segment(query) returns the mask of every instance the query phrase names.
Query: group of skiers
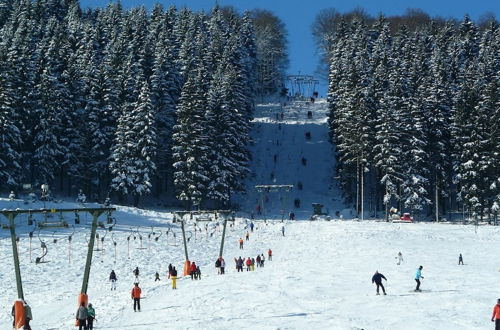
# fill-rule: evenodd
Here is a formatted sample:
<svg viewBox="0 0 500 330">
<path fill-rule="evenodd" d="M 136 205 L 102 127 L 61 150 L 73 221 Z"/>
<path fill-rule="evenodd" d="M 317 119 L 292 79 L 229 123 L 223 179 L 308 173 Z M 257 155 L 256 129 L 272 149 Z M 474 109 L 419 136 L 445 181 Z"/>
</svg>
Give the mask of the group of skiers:
<svg viewBox="0 0 500 330">
<path fill-rule="evenodd" d="M 382 283 L 382 279 L 387 281 L 386 277 L 377 270 L 372 278 L 372 284 L 376 284 L 376 292 L 379 296 L 379 288 L 382 288 L 383 294 L 386 295 L 385 288 Z M 420 280 L 425 278 L 422 275 L 423 266 L 419 266 L 415 273 L 414 277 L 416 284 L 415 292 L 421 292 L 420 286 L 421 282 Z M 397 265 L 400 265 L 404 261 L 402 253 L 399 251 L 396 257 L 397 261 Z M 463 261 L 463 257 L 460 252 L 458 260 L 458 265 L 464 265 Z M 499 319 L 500 317 L 500 309 L 499 312 Z M 497 329 L 500 330 L 500 328 Z"/>
<path fill-rule="evenodd" d="M 253 271 L 255 270 L 255 266 L 260 267 L 264 267 L 265 259 L 264 255 L 263 253 L 254 258 L 249 257 L 247 258 L 242 258 L 240 255 L 239 258 L 234 257 L 234 259 L 237 272 L 243 272 L 243 267 L 246 266 L 246 271 Z M 268 251 L 268 260 L 272 261 L 272 251 L 270 248 Z"/>
<path fill-rule="evenodd" d="M 76 315 L 76 325 L 78 325 L 79 329 L 80 330 L 92 330 L 93 328 L 93 323 L 95 319 L 95 311 L 93 307 L 90 303 L 86 306 L 85 302 L 81 302 L 81 303 L 77 310 Z"/>
</svg>

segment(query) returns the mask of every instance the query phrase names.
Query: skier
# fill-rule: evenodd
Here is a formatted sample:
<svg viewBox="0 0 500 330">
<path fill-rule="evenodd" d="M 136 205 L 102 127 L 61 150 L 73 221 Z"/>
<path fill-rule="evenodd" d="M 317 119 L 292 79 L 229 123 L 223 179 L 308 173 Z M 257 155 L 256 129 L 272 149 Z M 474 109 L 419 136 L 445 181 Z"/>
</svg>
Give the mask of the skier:
<svg viewBox="0 0 500 330">
<path fill-rule="evenodd" d="M 177 275 L 177 271 L 175 267 L 172 267 L 171 275 L 172 283 L 172 289 L 177 289 L 176 284 Z"/>
<path fill-rule="evenodd" d="M 259 267 L 264 267 L 265 258 L 262 252 L 261 257 L 261 266 Z"/>
<path fill-rule="evenodd" d="M 217 269 L 218 274 L 221 274 L 220 268 L 221 266 L 221 257 L 217 258 L 217 259 L 215 263 L 215 266 Z"/>
<path fill-rule="evenodd" d="M 283 225 L 281 228 L 282 235 L 285 236 L 285 228 Z"/>
<path fill-rule="evenodd" d="M 254 271 L 255 269 L 255 258 L 251 258 L 251 271 Z"/>
<path fill-rule="evenodd" d="M 139 274 L 139 269 L 137 266 L 133 271 L 134 276 L 135 274 L 136 280 L 138 280 Z"/>
<path fill-rule="evenodd" d="M 198 278 L 196 279 L 201 280 L 201 271 L 198 265 L 196 268 L 196 273 L 195 278 Z"/>
<path fill-rule="evenodd" d="M 497 299 L 497 304 L 494 306 L 491 321 L 494 322 L 495 322 L 495 330 L 500 330 L 500 299 Z"/>
<path fill-rule="evenodd" d="M 240 238 L 239 241 L 239 248 L 242 249 L 243 249 L 243 243 L 244 243 L 242 238 Z"/>
<path fill-rule="evenodd" d="M 139 312 L 140 312 L 140 303 L 141 293 L 142 291 L 138 283 L 135 283 L 135 285 L 132 290 L 131 293 L 131 298 L 133 299 L 134 303 L 134 312 L 136 312 L 136 307 Z"/>
<path fill-rule="evenodd" d="M 190 266 L 190 275 L 192 280 L 194 279 L 198 279 L 196 277 L 196 266 L 195 262 L 192 262 Z"/>
<path fill-rule="evenodd" d="M 156 272 L 155 275 L 155 282 L 158 281 L 160 281 L 160 276 L 158 272 Z"/>
<path fill-rule="evenodd" d="M 93 323 L 95 319 L 95 310 L 92 305 L 93 304 L 89 304 L 88 307 L 87 312 L 88 310 L 87 325 L 88 330 L 93 330 Z"/>
<path fill-rule="evenodd" d="M 415 280 L 417 283 L 417 285 L 415 291 L 417 292 L 421 291 L 420 288 L 420 283 L 421 285 L 420 278 L 424 279 L 424 278 L 421 274 L 421 272 L 423 268 L 423 266 L 419 266 L 419 267 L 416 272 L 415 276 Z"/>
<path fill-rule="evenodd" d="M 400 265 L 403 260 L 403 257 L 401 252 L 398 252 L 398 254 L 396 258 L 398 260 L 397 265 Z"/>
<path fill-rule="evenodd" d="M 88 316 L 88 312 L 84 302 L 81 302 L 81 304 L 78 309 L 76 315 L 76 319 L 78 323 L 79 329 L 80 330 L 87 330 L 87 323 L 86 323 Z"/>
<path fill-rule="evenodd" d="M 246 266 L 247 266 L 246 270 L 249 271 L 251 270 L 251 259 L 249 256 L 246 260 Z"/>
<path fill-rule="evenodd" d="M 462 254 L 459 254 L 459 259 L 458 264 L 460 265 L 464 265 L 463 260 Z"/>
<path fill-rule="evenodd" d="M 254 228 L 254 223 L 252 222 L 251 221 L 250 226 L 251 232 L 253 232 Z"/>
<path fill-rule="evenodd" d="M 246 241 L 249 241 L 249 232 L 247 232 L 246 235 Z"/>
<path fill-rule="evenodd" d="M 294 212 L 290 212 L 289 215 L 289 219 L 291 220 L 295 220 L 295 216 Z"/>
<path fill-rule="evenodd" d="M 115 273 L 113 269 L 110 274 L 109 279 L 111 282 L 111 290 L 116 290 L 116 284 L 117 278 Z"/>
<path fill-rule="evenodd" d="M 238 259 L 234 258 L 236 265 L 237 272 L 243 272 L 243 265 L 244 261 L 241 257 L 241 255 Z"/>
<path fill-rule="evenodd" d="M 225 261 L 222 257 L 221 259 L 220 266 L 221 275 L 224 274 L 225 274 Z"/>
<path fill-rule="evenodd" d="M 261 265 L 261 258 L 259 254 L 256 259 L 256 263 L 257 267 L 260 267 Z"/>
<path fill-rule="evenodd" d="M 9 195 L 9 200 L 12 201 L 15 199 L 15 195 L 14 191 L 11 191 Z"/>
<path fill-rule="evenodd" d="M 168 269 L 168 279 L 170 279 L 172 272 L 173 268 L 172 264 L 169 264 Z"/>
<path fill-rule="evenodd" d="M 378 272 L 378 269 L 373 276 L 372 279 L 372 284 L 375 283 L 377 287 L 376 291 L 378 296 L 379 294 L 379 287 L 381 287 L 384 295 L 386 295 L 385 289 L 382 283 L 382 279 L 387 280 L 384 275 Z"/>
</svg>

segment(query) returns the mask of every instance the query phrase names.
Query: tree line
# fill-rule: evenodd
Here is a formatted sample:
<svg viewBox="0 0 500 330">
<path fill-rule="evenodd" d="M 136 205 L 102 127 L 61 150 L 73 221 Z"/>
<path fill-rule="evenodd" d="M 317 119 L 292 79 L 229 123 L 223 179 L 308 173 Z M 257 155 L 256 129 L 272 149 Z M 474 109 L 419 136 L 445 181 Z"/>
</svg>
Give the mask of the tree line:
<svg viewBox="0 0 500 330">
<path fill-rule="evenodd" d="M 47 182 L 59 193 L 73 195 L 79 188 L 97 200 L 111 193 L 122 202 L 132 198 L 136 206 L 141 196 L 152 193 L 157 196 L 166 193 L 186 203 L 186 207 L 205 202 L 218 206 L 226 206 L 234 192 L 242 189 L 242 180 L 248 172 L 249 154 L 247 147 L 255 95 L 275 93 L 281 88 L 287 61 L 286 32 L 281 22 L 271 12 L 261 11 L 239 13 L 233 9 L 216 6 L 208 13 L 157 5 L 149 12 L 143 7 L 126 10 L 118 3 L 113 3 L 104 8 L 82 10 L 77 0 L 27 0 L 5 1 L 0 2 L 0 182 L 3 190 L 19 190 L 24 182 L 36 186 Z M 266 57 L 270 53 L 277 54 L 272 62 Z"/>
<path fill-rule="evenodd" d="M 467 16 L 460 22 L 428 19 L 410 26 L 401 20 L 391 26 L 391 21 L 383 16 L 369 20 L 356 15 L 351 19 L 341 16 L 316 30 L 322 41 L 319 45 L 327 61 L 329 76 L 328 100 L 330 109 L 329 121 L 332 141 L 336 147 L 337 177 L 343 189 L 346 201 L 353 204 L 360 213 L 362 204 L 373 215 L 385 209 L 386 217 L 390 207 L 437 219 L 448 212 L 460 210 L 478 218 L 497 216 L 500 206 L 500 152 L 499 55 L 500 33 L 495 18 L 483 23 L 479 26 Z"/>
</svg>

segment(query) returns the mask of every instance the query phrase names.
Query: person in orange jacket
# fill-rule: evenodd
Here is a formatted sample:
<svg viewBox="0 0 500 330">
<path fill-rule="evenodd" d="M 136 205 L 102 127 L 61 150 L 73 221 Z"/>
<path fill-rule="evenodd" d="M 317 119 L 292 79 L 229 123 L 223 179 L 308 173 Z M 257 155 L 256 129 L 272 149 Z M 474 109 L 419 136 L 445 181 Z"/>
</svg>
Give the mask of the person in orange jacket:
<svg viewBox="0 0 500 330">
<path fill-rule="evenodd" d="M 268 251 L 268 260 L 271 261 L 272 259 L 272 251 L 270 248 Z"/>
<path fill-rule="evenodd" d="M 242 249 L 243 249 L 243 244 L 244 242 L 242 238 L 240 238 L 239 243 L 239 248 Z"/>
<path fill-rule="evenodd" d="M 494 306 L 491 321 L 494 322 L 495 322 L 495 330 L 500 330 L 500 299 L 497 299 L 497 304 Z"/>
<path fill-rule="evenodd" d="M 190 266 L 190 275 L 192 280 L 195 279 L 197 279 L 196 274 L 196 266 L 195 262 L 192 262 Z"/>
<path fill-rule="evenodd" d="M 136 307 L 139 312 L 140 312 L 140 303 L 141 293 L 142 291 L 138 283 L 135 283 L 135 285 L 133 288 L 131 292 L 131 296 L 134 301 L 134 312 L 136 312 Z"/>
</svg>

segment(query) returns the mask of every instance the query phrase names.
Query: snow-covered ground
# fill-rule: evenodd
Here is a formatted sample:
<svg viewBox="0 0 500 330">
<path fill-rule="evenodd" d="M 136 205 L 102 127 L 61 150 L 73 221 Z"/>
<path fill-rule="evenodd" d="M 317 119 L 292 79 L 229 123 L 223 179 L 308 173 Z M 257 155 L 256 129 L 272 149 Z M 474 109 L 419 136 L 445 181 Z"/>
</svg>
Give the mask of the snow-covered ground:
<svg viewBox="0 0 500 330">
<path fill-rule="evenodd" d="M 324 211 L 328 211 L 332 216 L 337 211 L 345 213 L 344 217 L 349 217 L 342 201 L 341 193 L 336 185 L 332 183 L 335 170 L 335 159 L 332 146 L 329 141 L 327 120 L 328 106 L 326 100 L 319 100 L 313 104 L 303 101 L 287 102 L 285 106 L 278 104 L 261 104 L 256 107 L 253 123 L 252 137 L 254 145 L 250 147 L 252 155 L 251 168 L 252 172 L 247 181 L 247 194 L 239 201 L 242 210 L 255 213 L 256 206 L 260 201 L 260 196 L 254 189 L 254 185 L 271 184 L 290 184 L 295 186 L 290 193 L 282 195 L 285 206 L 285 213 L 293 211 L 299 219 L 308 219 L 312 213 L 312 203 L 320 203 L 326 206 Z M 265 217 L 279 217 L 281 206 L 280 193 L 268 193 L 264 208 Z M 294 208 L 294 201 L 297 197 L 301 202 L 300 208 Z M 310 131 L 311 139 L 306 139 L 305 133 Z M 307 111 L 312 111 L 312 118 L 308 118 Z M 302 183 L 303 188 L 299 191 L 298 182 Z M 303 156 L 306 160 L 306 164 L 301 163 Z M 281 120 L 281 112 L 284 116 Z"/>
<path fill-rule="evenodd" d="M 95 251 L 88 292 L 97 314 L 97 328 L 104 329 L 391 329 L 489 329 L 491 308 L 499 297 L 499 265 L 495 252 L 500 242 L 500 228 L 481 226 L 476 231 L 473 226 L 437 224 L 397 224 L 369 221 L 285 222 L 286 236 L 281 237 L 281 222 L 260 222 L 242 251 L 238 249 L 237 239 L 244 237 L 246 220 L 239 218 L 234 227 L 228 229 L 224 255 L 228 265 L 226 276 L 217 275 L 214 264 L 219 248 L 221 233 L 192 237 L 189 243 L 190 259 L 201 264 L 202 281 L 180 280 L 175 292 L 166 279 L 167 265 L 172 262 L 180 271 L 184 258 L 178 225 L 170 223 L 171 213 L 122 208 L 116 214 L 118 225 L 112 232 L 117 243 L 117 262 L 114 262 L 112 241 L 109 233 L 104 240 L 104 254 Z M 26 216 L 18 216 L 19 248 L 25 296 L 33 311 L 33 329 L 72 329 L 77 296 L 81 288 L 87 241 L 84 234 L 90 232 L 83 215 L 72 241 L 72 262 L 68 260 L 68 236 L 73 229 L 56 230 L 57 243 L 53 243 L 53 230 L 42 230 L 41 237 L 48 245 L 47 263 L 36 265 L 29 262 L 29 240 L 26 234 L 33 228 L 26 225 Z M 3 286 L 0 296 L 0 329 L 10 329 L 10 308 L 16 296 L 14 272 L 8 231 L 0 229 L 0 280 Z M 236 273 L 232 257 L 253 257 L 269 248 L 274 250 L 274 260 L 253 272 Z M 140 281 L 144 297 L 141 313 L 133 313 L 130 293 L 133 283 L 132 271 L 137 265 L 141 271 Z M 376 269 L 387 277 L 387 296 L 376 296 L 371 277 Z M 127 238 L 134 223 L 142 234 L 144 250 L 140 250 L 140 240 L 131 238 L 131 258 L 127 259 Z M 155 226 L 155 233 L 170 227 L 177 237 L 163 235 L 147 249 L 150 226 Z M 424 265 L 423 293 L 415 293 L 413 276 L 418 265 Z M 117 291 L 110 291 L 107 278 L 112 268 L 119 278 Z M 15 208 L 23 204 L 0 200 L 0 208 Z M 399 250 L 403 253 L 404 263 L 397 267 L 395 257 Z M 33 259 L 39 254 L 39 242 L 35 232 Z M 457 266 L 459 252 L 464 255 L 465 266 Z M 154 282 L 155 271 L 160 271 L 162 282 Z M 73 207 L 72 202 L 47 206 Z"/>
</svg>

